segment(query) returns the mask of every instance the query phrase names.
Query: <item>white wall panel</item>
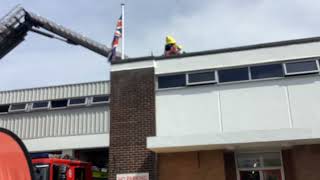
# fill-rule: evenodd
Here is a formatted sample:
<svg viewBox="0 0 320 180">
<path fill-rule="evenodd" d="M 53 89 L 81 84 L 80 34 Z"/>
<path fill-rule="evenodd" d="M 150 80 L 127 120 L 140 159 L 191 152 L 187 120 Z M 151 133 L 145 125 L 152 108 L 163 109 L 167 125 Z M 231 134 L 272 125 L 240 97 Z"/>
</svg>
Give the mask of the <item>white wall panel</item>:
<svg viewBox="0 0 320 180">
<path fill-rule="evenodd" d="M 308 77 L 303 77 L 297 78 L 293 78 L 287 81 L 288 89 L 289 90 L 290 104 L 292 115 L 293 123 L 293 127 L 305 128 L 316 127 L 320 127 L 320 76 L 312 76 Z"/>
<path fill-rule="evenodd" d="M 279 80 L 273 80 L 228 84 L 203 86 L 182 88 L 173 90 L 161 90 L 156 92 L 156 114 L 157 136 L 166 136 L 213 133 L 230 132 L 257 130 L 266 130 L 287 128 L 291 128 L 292 116 L 292 110 L 289 105 L 291 96 L 291 89 L 288 97 L 288 80 L 284 79 Z M 301 102 L 300 108 L 306 109 L 306 102 Z M 307 126 L 294 126 L 297 128 L 302 128 Z M 320 90 L 315 89 L 319 94 L 320 97 Z M 312 97 L 312 91 L 308 94 Z M 303 123 L 302 118 L 299 122 Z M 301 84 L 296 85 L 301 87 Z M 313 102 L 317 103 L 315 99 Z M 310 128 L 313 126 L 308 126 Z"/>
<path fill-rule="evenodd" d="M 177 135 L 198 134 L 205 134 L 211 132 L 219 132 L 220 127 L 219 125 L 218 94 L 216 90 L 211 86 L 207 87 L 198 87 L 186 88 L 177 90 L 163 91 L 158 91 L 156 98 L 156 118 L 157 136 Z"/>
<path fill-rule="evenodd" d="M 288 106 L 285 89 L 286 88 L 281 80 L 275 80 L 273 81 L 254 82 L 248 83 L 242 83 L 230 85 L 221 85 L 221 103 L 222 119 L 224 132 L 236 131 L 257 130 L 277 129 L 290 127 L 290 118 L 288 110 Z"/>
<path fill-rule="evenodd" d="M 25 139 L 29 139 L 51 137 L 81 135 L 94 134 L 109 133 L 109 123 L 106 121 L 109 121 L 109 106 L 94 106 L 96 107 L 82 108 L 66 109 L 62 110 L 42 111 L 30 113 L 23 113 L 3 115 L 0 116 L 0 126 L 8 129 L 12 131 L 17 134 L 20 138 Z"/>
</svg>

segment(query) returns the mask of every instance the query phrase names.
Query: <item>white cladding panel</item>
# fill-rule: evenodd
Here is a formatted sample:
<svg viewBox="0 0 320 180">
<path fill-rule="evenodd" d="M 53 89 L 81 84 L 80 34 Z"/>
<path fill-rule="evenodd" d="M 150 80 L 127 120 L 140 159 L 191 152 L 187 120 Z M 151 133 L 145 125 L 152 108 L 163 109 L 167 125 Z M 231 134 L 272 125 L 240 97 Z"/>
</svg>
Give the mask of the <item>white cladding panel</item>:
<svg viewBox="0 0 320 180">
<path fill-rule="evenodd" d="M 234 66 L 238 66 L 252 64 L 272 62 L 276 61 L 285 60 L 291 60 L 301 58 L 320 56 L 320 42 L 314 42 L 312 43 L 296 44 L 284 46 L 256 49 L 241 51 L 236 51 L 232 52 L 211 54 L 195 56 L 179 58 L 175 58 L 163 60 L 156 61 L 156 66 L 155 73 L 158 74 L 174 73 L 187 71 L 191 71 L 214 68 L 222 68 Z"/>
<path fill-rule="evenodd" d="M 165 135 L 163 136 L 172 135 L 183 135 L 203 133 L 217 132 L 220 128 L 219 119 L 219 112 L 218 93 L 216 89 L 209 87 L 196 87 L 192 88 L 187 88 L 179 90 L 161 91 L 157 92 L 156 101 L 156 118 L 157 136 Z"/>
<path fill-rule="evenodd" d="M 283 80 L 276 80 L 272 81 L 268 81 L 243 83 L 221 86 L 220 90 L 221 98 L 221 112 L 224 132 L 235 131 L 258 130 L 262 130 L 286 128 L 290 128 L 290 117 L 288 111 L 288 102 L 286 94 L 286 88 L 283 84 Z"/>
<path fill-rule="evenodd" d="M 49 137 L 69 136 L 80 135 L 99 134 L 104 133 L 109 133 L 109 106 L 94 106 L 96 107 L 82 108 L 78 108 L 61 110 L 43 111 L 28 113 L 22 113 L 3 115 L 0 116 L 0 127 L 2 127 L 10 130 L 17 134 L 20 138 L 25 139 L 29 139 Z"/>
<path fill-rule="evenodd" d="M 290 128 L 308 128 L 313 129 L 320 126 L 320 75 L 309 75 L 297 77 L 289 77 L 285 79 L 238 83 L 232 84 L 203 86 L 182 88 L 174 90 L 161 90 L 156 93 L 156 110 L 157 136 L 177 136 L 193 134 L 207 134 L 248 131 L 257 130 L 266 130 Z M 222 131 L 219 130 L 219 121 L 222 125 Z"/>
<path fill-rule="evenodd" d="M 26 89 L 7 91 L 0 91 L 0 104 L 4 104 L 24 102 L 37 101 L 55 99 L 61 99 L 71 97 L 76 97 L 96 95 L 109 94 L 109 81 L 98 81 L 100 82 L 95 82 L 76 84 L 72 84 L 57 86 Z"/>
<path fill-rule="evenodd" d="M 291 80 L 287 82 L 289 93 L 293 124 L 293 127 L 305 128 L 309 128 L 314 127 L 312 128 L 320 127 L 320 76 L 314 77 L 302 78 L 296 78 Z"/>
</svg>

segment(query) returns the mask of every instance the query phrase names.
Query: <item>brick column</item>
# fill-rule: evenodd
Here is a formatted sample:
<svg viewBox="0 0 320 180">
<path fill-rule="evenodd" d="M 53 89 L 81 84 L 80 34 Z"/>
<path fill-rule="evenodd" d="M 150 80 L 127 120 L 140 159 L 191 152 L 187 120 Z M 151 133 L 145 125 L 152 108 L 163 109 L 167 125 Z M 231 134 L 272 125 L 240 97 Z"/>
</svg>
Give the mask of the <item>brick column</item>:
<svg viewBox="0 0 320 180">
<path fill-rule="evenodd" d="M 154 68 L 146 68 L 140 69 L 111 72 L 111 101 L 110 106 L 111 110 L 110 133 L 109 164 L 109 180 L 115 180 L 117 174 L 134 173 L 149 173 L 150 180 L 154 180 L 156 176 L 155 172 L 156 166 L 156 157 L 154 153 L 146 149 L 146 138 L 150 136 L 155 136 L 155 96 L 154 73 Z"/>
</svg>

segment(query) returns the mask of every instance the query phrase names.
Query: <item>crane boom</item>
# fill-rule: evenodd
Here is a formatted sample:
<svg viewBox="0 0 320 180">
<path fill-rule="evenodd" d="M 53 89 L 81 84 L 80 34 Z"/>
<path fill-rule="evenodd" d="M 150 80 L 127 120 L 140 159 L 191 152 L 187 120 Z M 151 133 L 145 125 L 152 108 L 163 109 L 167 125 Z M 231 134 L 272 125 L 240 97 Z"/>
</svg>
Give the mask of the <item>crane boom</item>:
<svg viewBox="0 0 320 180">
<path fill-rule="evenodd" d="M 13 49 L 17 46 L 22 42 L 29 31 L 35 32 L 49 37 L 56 37 L 53 35 L 51 35 L 45 32 L 40 31 L 41 28 L 52 33 L 59 36 L 57 39 L 64 40 L 69 43 L 82 46 L 90 50 L 103 56 L 108 57 L 111 49 L 106 46 L 80 34 L 73 31 L 67 28 L 57 24 L 45 18 L 28 11 L 21 7 L 16 7 L 0 20 L 0 60 Z"/>
</svg>

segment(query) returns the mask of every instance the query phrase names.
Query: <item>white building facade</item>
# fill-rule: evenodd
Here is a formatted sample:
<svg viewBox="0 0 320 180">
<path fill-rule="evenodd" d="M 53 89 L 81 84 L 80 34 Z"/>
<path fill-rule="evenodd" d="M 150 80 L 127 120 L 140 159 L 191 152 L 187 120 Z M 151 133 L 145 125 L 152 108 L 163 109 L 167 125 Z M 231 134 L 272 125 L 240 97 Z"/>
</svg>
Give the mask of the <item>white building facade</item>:
<svg viewBox="0 0 320 180">
<path fill-rule="evenodd" d="M 135 76 L 148 69 L 154 72 L 148 75 L 154 76 L 155 116 L 155 134 L 147 136 L 146 148 L 155 154 L 156 158 L 152 161 L 156 170 L 150 172 L 151 179 L 157 178 L 161 180 L 172 179 L 217 179 L 250 180 L 319 179 L 320 175 L 315 167 L 318 167 L 320 158 L 319 134 L 320 120 L 320 100 L 320 78 L 319 74 L 320 46 L 320 37 L 295 40 L 224 49 L 184 54 L 172 57 L 151 57 L 132 59 L 126 61 L 112 63 L 112 74 L 116 77 L 120 74 L 136 73 Z M 130 169 L 119 173 L 134 173 Z M 117 86 L 117 82 L 111 80 L 112 86 Z M 111 133 L 111 142 L 113 138 Z"/>
</svg>

